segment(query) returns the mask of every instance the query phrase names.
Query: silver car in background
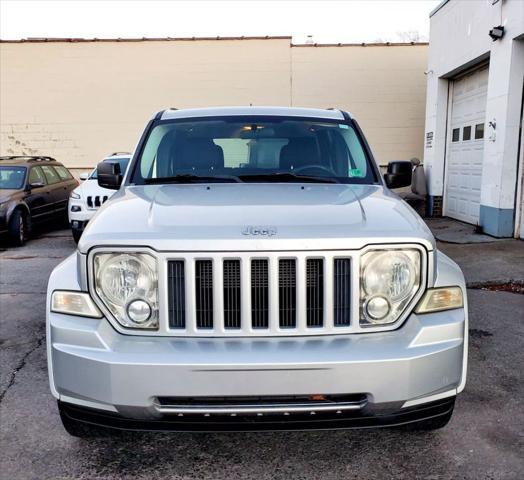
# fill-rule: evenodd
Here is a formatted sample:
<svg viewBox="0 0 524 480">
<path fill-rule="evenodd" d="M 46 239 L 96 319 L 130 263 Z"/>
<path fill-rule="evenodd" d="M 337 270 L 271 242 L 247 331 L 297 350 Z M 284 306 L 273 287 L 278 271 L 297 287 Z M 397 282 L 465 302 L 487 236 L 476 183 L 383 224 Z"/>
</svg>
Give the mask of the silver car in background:
<svg viewBox="0 0 524 480">
<path fill-rule="evenodd" d="M 98 165 L 98 181 L 101 187 L 119 190 L 86 227 L 75 253 L 53 270 L 48 284 L 47 341 L 50 385 L 67 432 L 79 436 L 94 435 L 104 428 L 177 431 L 327 429 L 408 425 L 420 429 L 440 428 L 450 420 L 456 396 L 465 388 L 468 322 L 464 276 L 457 265 L 437 249 L 432 233 L 418 215 L 390 189 L 411 184 L 411 162 L 391 162 L 383 179 L 357 121 L 345 111 L 262 106 L 161 111 L 148 124 L 124 176 L 117 162 L 104 162 Z"/>
</svg>

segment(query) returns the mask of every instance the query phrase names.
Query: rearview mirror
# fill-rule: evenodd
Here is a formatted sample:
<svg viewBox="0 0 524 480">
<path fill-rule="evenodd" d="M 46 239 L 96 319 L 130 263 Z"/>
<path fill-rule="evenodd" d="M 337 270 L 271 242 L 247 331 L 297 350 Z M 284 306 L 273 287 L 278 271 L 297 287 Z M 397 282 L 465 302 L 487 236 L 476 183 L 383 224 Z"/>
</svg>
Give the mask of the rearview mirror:
<svg viewBox="0 0 524 480">
<path fill-rule="evenodd" d="M 84 172 L 79 175 L 79 179 L 82 181 L 84 181 L 88 179 L 89 177 L 89 173 Z"/>
<path fill-rule="evenodd" d="M 412 179 L 412 170 L 413 166 L 410 161 L 394 161 L 389 163 L 387 168 L 387 172 L 384 176 L 385 181 L 388 188 L 393 189 L 410 186 Z"/>
<path fill-rule="evenodd" d="M 123 176 L 118 162 L 104 161 L 97 164 L 97 174 L 98 186 L 109 189 L 117 190 L 119 189 L 123 179 Z"/>
<path fill-rule="evenodd" d="M 46 185 L 42 182 L 33 182 L 29 184 L 30 189 L 41 188 L 45 186 Z"/>
</svg>

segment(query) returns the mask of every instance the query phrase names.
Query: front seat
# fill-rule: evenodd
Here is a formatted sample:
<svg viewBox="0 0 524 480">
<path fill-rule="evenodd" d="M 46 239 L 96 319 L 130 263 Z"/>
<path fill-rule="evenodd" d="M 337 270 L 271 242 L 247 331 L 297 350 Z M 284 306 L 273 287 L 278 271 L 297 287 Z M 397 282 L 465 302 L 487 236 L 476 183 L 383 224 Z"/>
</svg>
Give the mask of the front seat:
<svg viewBox="0 0 524 480">
<path fill-rule="evenodd" d="M 212 139 L 208 138 L 193 138 L 179 141 L 175 143 L 173 150 L 173 158 L 175 170 L 214 170 L 224 168 L 224 154 L 222 148 L 214 143 Z"/>
<path fill-rule="evenodd" d="M 291 139 L 287 145 L 282 148 L 280 155 L 280 168 L 283 170 L 291 170 L 310 165 L 321 165 L 319 152 L 316 139 L 312 138 L 304 137 Z"/>
</svg>

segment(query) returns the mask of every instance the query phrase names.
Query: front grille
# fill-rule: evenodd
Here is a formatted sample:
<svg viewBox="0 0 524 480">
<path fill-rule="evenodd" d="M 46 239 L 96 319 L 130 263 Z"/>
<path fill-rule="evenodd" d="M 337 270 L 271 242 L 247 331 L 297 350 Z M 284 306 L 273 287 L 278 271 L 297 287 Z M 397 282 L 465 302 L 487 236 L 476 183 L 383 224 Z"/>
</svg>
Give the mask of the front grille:
<svg viewBox="0 0 524 480">
<path fill-rule="evenodd" d="M 195 267 L 196 309 L 196 314 L 197 328 L 209 329 L 213 327 L 213 268 L 211 260 L 197 260 Z"/>
<path fill-rule="evenodd" d="M 211 258 L 199 258 L 198 254 L 188 254 L 182 259 L 168 261 L 168 327 L 175 335 L 177 330 L 183 330 L 185 334 L 226 336 L 231 335 L 310 335 L 349 332 L 358 327 L 358 322 L 352 322 L 352 312 L 356 306 L 351 297 L 353 281 L 351 257 L 340 257 L 335 254 L 299 253 L 292 257 L 269 253 L 266 258 L 253 258 L 248 254 L 240 253 L 238 258 L 227 258 L 225 254 L 211 254 Z"/>
<path fill-rule="evenodd" d="M 99 208 L 102 204 L 108 200 L 108 196 L 107 195 L 105 196 L 87 196 L 86 200 L 88 208 L 94 209 Z"/>
</svg>

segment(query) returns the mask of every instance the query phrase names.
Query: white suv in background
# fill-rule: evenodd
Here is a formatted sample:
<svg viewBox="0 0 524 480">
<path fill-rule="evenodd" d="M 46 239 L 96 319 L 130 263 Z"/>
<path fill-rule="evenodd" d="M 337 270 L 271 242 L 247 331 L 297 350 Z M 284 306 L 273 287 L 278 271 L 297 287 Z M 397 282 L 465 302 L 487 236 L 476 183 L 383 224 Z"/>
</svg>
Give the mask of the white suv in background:
<svg viewBox="0 0 524 480">
<path fill-rule="evenodd" d="M 113 195 L 116 191 L 100 187 L 97 180 L 97 171 L 95 168 L 90 174 L 85 173 L 80 175 L 80 180 L 84 180 L 76 189 L 71 192 L 69 199 L 68 211 L 69 223 L 71 227 L 74 240 L 77 244 L 88 221 L 92 218 L 100 206 Z M 110 161 L 119 163 L 122 172 L 125 172 L 131 156 L 128 152 L 114 152 L 102 161 Z"/>
</svg>

